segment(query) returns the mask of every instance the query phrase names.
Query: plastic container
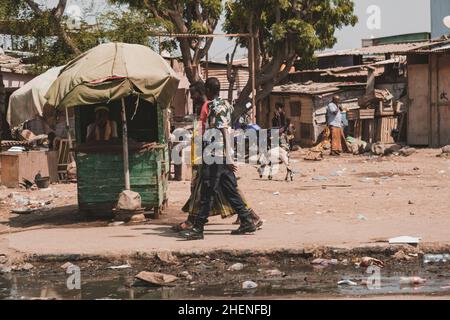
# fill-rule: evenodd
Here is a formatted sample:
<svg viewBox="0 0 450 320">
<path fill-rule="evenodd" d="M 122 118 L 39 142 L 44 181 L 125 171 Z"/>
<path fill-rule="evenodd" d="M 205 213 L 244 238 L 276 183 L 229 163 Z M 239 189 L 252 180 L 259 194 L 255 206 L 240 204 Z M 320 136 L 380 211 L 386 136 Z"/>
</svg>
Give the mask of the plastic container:
<svg viewBox="0 0 450 320">
<path fill-rule="evenodd" d="M 50 181 L 50 177 L 43 177 L 35 179 L 35 182 L 38 188 L 41 189 L 45 189 L 49 187 Z"/>
</svg>

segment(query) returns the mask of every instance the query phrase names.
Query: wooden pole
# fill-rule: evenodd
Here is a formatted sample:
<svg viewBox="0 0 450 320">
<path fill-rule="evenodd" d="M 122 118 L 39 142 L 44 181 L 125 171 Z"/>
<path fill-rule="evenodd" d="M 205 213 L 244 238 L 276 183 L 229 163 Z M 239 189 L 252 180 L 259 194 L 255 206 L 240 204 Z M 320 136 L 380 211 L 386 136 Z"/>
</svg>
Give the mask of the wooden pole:
<svg viewBox="0 0 450 320">
<path fill-rule="evenodd" d="M 255 57 L 255 41 L 253 33 L 250 38 L 250 44 L 251 64 L 251 69 L 252 89 L 252 122 L 256 124 L 256 107 L 257 109 L 256 102 L 256 66 Z"/>
<path fill-rule="evenodd" d="M 158 36 L 158 42 L 159 54 L 160 56 L 162 52 L 161 43 L 161 36 Z"/>
<path fill-rule="evenodd" d="M 209 77 L 209 50 L 207 50 L 206 53 L 206 74 L 205 78 L 208 79 Z M 206 38 L 205 39 L 206 41 Z"/>
<path fill-rule="evenodd" d="M 127 126 L 126 111 L 125 100 L 126 99 L 122 98 L 122 115 L 123 137 L 123 153 L 124 173 L 125 187 L 126 191 L 131 189 L 130 182 L 129 161 L 128 146 L 128 135 Z"/>
<path fill-rule="evenodd" d="M 70 131 L 70 124 L 69 119 L 68 108 L 65 108 L 66 126 L 67 134 L 69 145 L 69 159 L 71 162 L 75 160 L 74 159 L 73 155 L 71 151 L 73 147 L 72 139 Z"/>
</svg>

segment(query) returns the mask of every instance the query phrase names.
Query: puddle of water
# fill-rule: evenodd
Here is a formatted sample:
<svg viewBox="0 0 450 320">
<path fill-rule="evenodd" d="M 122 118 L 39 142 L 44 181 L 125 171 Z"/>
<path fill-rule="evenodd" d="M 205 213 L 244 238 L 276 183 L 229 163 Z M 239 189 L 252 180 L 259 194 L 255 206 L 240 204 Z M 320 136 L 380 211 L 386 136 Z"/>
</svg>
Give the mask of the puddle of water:
<svg viewBox="0 0 450 320">
<path fill-rule="evenodd" d="M 420 294 L 425 295 L 450 295 L 450 289 L 441 289 L 450 286 L 450 264 L 438 264 L 434 265 L 399 267 L 392 269 L 386 268 L 381 270 L 381 280 L 379 289 L 371 290 L 365 285 L 351 286 L 338 286 L 337 282 L 344 279 L 349 279 L 358 283 L 369 278 L 364 269 L 356 269 L 352 267 L 335 266 L 322 269 L 315 269 L 309 265 L 294 266 L 288 265 L 280 265 L 279 269 L 287 274 L 285 277 L 265 277 L 264 273 L 258 272 L 256 267 L 249 267 L 238 273 L 226 271 L 227 275 L 223 277 L 215 277 L 215 282 L 208 282 L 209 276 L 202 279 L 193 279 L 199 282 L 190 286 L 189 281 L 182 281 L 175 287 L 156 288 L 141 286 L 133 286 L 135 271 L 114 271 L 104 270 L 102 275 L 98 273 L 85 275 L 82 272 L 81 290 L 69 290 L 66 285 L 67 275 L 62 272 L 42 273 L 32 275 L 25 273 L 12 273 L 0 276 L 0 299 L 31 299 L 35 298 L 48 299 L 147 299 L 155 300 L 164 299 L 193 299 L 213 297 L 232 298 L 268 297 L 272 298 L 295 297 L 301 298 L 327 295 L 338 297 L 360 297 L 378 295 Z M 401 277 L 417 276 L 427 279 L 427 283 L 419 286 L 401 286 L 399 281 Z M 258 288 L 250 290 L 241 289 L 242 281 L 251 280 L 258 283 Z"/>
</svg>

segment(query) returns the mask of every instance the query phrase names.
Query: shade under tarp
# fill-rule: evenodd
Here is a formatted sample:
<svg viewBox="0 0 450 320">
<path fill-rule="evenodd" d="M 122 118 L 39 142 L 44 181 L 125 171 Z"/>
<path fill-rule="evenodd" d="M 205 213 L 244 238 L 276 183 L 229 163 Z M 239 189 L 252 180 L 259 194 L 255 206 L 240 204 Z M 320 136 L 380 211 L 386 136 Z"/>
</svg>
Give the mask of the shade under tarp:
<svg viewBox="0 0 450 320">
<path fill-rule="evenodd" d="M 98 46 L 84 53 L 68 64 L 61 72 L 59 76 L 48 91 L 46 97 L 50 105 L 64 108 L 105 103 L 123 98 L 139 92 L 140 98 L 153 103 L 157 102 L 161 107 L 168 107 L 177 89 L 179 81 L 174 71 L 166 61 L 159 55 L 146 46 L 120 43 L 106 43 Z"/>
<path fill-rule="evenodd" d="M 64 67 L 55 67 L 36 77 L 14 92 L 10 97 L 7 115 L 7 120 L 11 127 L 15 127 L 24 122 L 43 115 L 43 109 L 46 102 L 45 96 L 48 90 L 59 74 Z"/>
</svg>

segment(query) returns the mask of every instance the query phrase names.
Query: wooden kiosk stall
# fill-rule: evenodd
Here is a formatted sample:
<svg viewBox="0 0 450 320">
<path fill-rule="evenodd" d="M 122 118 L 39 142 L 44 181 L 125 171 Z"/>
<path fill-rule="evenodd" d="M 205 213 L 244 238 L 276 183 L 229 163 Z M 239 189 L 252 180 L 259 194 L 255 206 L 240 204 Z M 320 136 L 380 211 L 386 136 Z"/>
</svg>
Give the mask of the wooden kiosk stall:
<svg viewBox="0 0 450 320">
<path fill-rule="evenodd" d="M 83 54 L 67 65 L 47 94 L 49 103 L 60 108 L 74 107 L 77 146 L 74 148 L 77 168 L 79 210 L 95 213 L 109 211 L 116 205 L 120 193 L 125 190 L 132 190 L 141 196 L 143 209 L 154 209 L 154 215 L 157 219 L 168 199 L 167 194 L 169 167 L 168 133 L 166 111 L 177 89 L 179 80 L 164 59 L 147 47 L 120 43 L 111 43 L 101 45 Z M 99 107 L 108 110 L 109 121 L 114 122 L 118 134 L 108 139 L 87 140 L 89 125 L 96 123 L 96 111 Z"/>
</svg>

